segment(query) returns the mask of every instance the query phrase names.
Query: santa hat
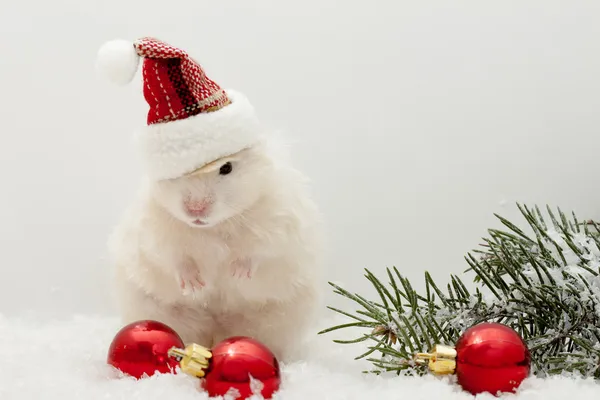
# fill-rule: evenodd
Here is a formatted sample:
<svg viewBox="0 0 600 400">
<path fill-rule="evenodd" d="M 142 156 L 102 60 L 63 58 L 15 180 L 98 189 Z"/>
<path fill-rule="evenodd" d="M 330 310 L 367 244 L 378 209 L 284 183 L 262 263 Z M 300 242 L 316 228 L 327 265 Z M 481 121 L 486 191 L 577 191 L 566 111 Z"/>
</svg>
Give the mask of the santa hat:
<svg viewBox="0 0 600 400">
<path fill-rule="evenodd" d="M 178 178 L 220 158 L 234 154 L 255 144 L 261 138 L 261 128 L 252 106 L 243 94 L 230 90 L 224 90 L 207 77 L 202 67 L 184 51 L 154 38 L 145 37 L 133 42 L 118 40 L 106 43 L 99 49 L 97 66 L 115 83 L 123 85 L 131 81 L 137 71 L 140 56 L 143 60 L 143 94 L 150 108 L 147 117 L 147 125 L 137 133 L 136 138 L 146 172 L 150 178 L 157 180 Z"/>
</svg>

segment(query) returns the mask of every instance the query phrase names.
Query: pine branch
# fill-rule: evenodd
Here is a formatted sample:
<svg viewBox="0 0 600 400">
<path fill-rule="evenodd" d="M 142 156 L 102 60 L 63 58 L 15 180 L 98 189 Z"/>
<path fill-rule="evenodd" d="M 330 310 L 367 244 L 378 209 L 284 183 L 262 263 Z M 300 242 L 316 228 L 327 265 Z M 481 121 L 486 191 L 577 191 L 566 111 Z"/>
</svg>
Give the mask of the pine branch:
<svg viewBox="0 0 600 400">
<path fill-rule="evenodd" d="M 506 230 L 490 229 L 481 247 L 464 256 L 469 268 L 465 271 L 477 286 L 470 292 L 459 276 L 451 275 L 449 283 L 443 291 L 425 271 L 425 294 L 417 293 L 408 279 L 402 275 L 396 267 L 386 269 L 387 285 L 369 270 L 365 270 L 365 276 L 375 289 L 379 299 L 375 302 L 330 283 L 336 293 L 354 302 L 360 308 L 353 313 L 329 307 L 333 311 L 348 318 L 351 322 L 327 329 L 320 333 L 343 329 L 368 329 L 367 333 L 361 333 L 354 339 L 336 342 L 343 343 L 374 342 L 360 358 L 368 358 L 375 368 L 372 372 L 424 373 L 423 367 L 412 362 L 414 353 L 428 351 L 436 343 L 453 345 L 464 330 L 472 325 L 487 321 L 501 322 L 511 327 L 521 334 L 530 348 L 534 373 L 542 375 L 564 372 L 579 372 L 585 376 L 600 377 L 600 225 L 593 221 L 580 222 L 573 212 L 570 218 L 558 208 L 555 213 L 546 206 L 547 219 L 536 205 L 532 208 L 516 204 L 533 236 L 527 234 L 515 224 L 503 217 L 495 215 Z"/>
</svg>

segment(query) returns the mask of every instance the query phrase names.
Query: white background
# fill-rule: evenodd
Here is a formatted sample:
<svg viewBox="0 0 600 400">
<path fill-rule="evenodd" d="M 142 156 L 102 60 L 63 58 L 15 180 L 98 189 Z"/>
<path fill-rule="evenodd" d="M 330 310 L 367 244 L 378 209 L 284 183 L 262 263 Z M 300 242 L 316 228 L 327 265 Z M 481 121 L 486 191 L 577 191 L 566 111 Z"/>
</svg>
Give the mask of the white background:
<svg viewBox="0 0 600 400">
<path fill-rule="evenodd" d="M 516 219 L 515 202 L 559 206 L 587 218 L 600 218 L 599 156 L 600 142 L 600 1 L 473 1 L 451 2 L 381 0 L 231 0 L 227 1 L 183 0 L 52 0 L 2 1 L 0 11 L 0 188 L 0 313 L 13 314 L 34 311 L 48 316 L 112 312 L 105 240 L 135 191 L 140 173 L 130 141 L 132 131 L 145 121 L 146 108 L 138 80 L 124 88 L 113 87 L 94 72 L 96 51 L 104 41 L 116 38 L 134 39 L 140 36 L 153 35 L 188 50 L 222 86 L 245 91 L 266 123 L 285 130 L 297 141 L 294 154 L 298 166 L 313 179 L 315 195 L 325 215 L 329 236 L 328 277 L 362 293 L 368 290 L 362 267 L 380 273 L 393 264 L 416 281 L 427 268 L 443 283 L 449 274 L 465 269 L 464 254 L 478 245 L 487 228 L 495 225 L 494 212 Z"/>
</svg>

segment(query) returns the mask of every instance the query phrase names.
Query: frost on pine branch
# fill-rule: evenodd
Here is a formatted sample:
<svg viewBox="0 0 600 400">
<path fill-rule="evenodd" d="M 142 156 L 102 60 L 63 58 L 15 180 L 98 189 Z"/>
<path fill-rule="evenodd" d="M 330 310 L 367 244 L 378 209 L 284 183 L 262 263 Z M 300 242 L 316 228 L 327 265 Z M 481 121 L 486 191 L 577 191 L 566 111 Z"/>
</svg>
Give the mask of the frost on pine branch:
<svg viewBox="0 0 600 400">
<path fill-rule="evenodd" d="M 426 293 L 419 293 L 413 289 L 409 280 L 400 274 L 397 268 L 387 269 L 387 286 L 367 269 L 365 276 L 373 285 L 379 296 L 375 302 L 332 283 L 336 293 L 353 301 L 360 309 L 350 312 L 328 307 L 332 310 L 349 318 L 351 322 L 324 330 L 320 333 L 349 328 L 360 328 L 364 332 L 352 341 L 334 340 L 338 343 L 368 342 L 368 351 L 356 358 L 366 358 L 373 364 L 375 373 L 389 371 L 422 374 L 425 368 L 412 362 L 413 354 L 428 351 L 437 343 L 453 345 L 465 329 L 480 322 L 498 322 L 510 326 L 522 335 L 531 351 L 533 372 L 540 376 L 559 373 L 579 373 L 585 376 L 600 378 L 600 226 L 591 221 L 580 223 L 574 214 L 569 218 L 559 210 L 555 215 L 549 207 L 546 219 L 537 207 L 518 206 L 532 233 L 526 233 L 508 220 L 497 215 L 506 230 L 490 230 L 482 248 L 467 255 L 466 260 L 470 267 L 466 272 L 472 275 L 475 283 L 474 291 L 469 291 L 458 276 L 451 275 L 450 283 L 444 291 L 437 286 L 429 273 L 425 273 Z"/>
</svg>

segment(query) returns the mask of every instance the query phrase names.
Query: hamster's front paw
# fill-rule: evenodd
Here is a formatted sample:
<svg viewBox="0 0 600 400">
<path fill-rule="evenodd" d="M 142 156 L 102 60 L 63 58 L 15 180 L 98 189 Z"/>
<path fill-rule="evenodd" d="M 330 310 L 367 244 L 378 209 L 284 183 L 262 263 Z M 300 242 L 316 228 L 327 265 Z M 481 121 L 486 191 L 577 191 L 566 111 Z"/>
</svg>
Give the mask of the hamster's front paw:
<svg viewBox="0 0 600 400">
<path fill-rule="evenodd" d="M 256 268 L 251 258 L 238 258 L 233 261 L 231 265 L 232 269 L 232 276 L 238 278 L 244 278 L 251 279 L 255 269 Z"/>
<path fill-rule="evenodd" d="M 200 290 L 206 285 L 204 281 L 201 277 L 200 271 L 196 264 L 192 259 L 188 259 L 179 266 L 177 276 L 180 287 L 184 295 L 195 295 L 196 291 Z"/>
</svg>

